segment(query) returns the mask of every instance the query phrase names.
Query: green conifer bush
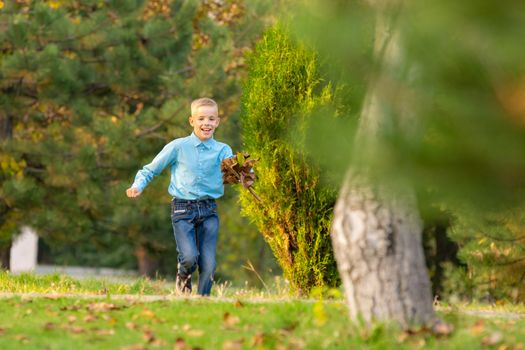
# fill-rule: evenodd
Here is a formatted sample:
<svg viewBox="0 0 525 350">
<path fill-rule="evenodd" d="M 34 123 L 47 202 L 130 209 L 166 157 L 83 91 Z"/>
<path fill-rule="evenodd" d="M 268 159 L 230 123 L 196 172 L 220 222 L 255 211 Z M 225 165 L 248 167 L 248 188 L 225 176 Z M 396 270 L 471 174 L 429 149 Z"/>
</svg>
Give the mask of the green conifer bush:
<svg viewBox="0 0 525 350">
<path fill-rule="evenodd" d="M 241 200 L 244 214 L 254 222 L 270 246 L 290 285 L 292 292 L 305 295 L 315 286 L 334 286 L 338 279 L 330 242 L 329 231 L 336 191 L 320 185 L 319 168 L 309 160 L 303 148 L 297 145 L 304 143 L 307 119 L 315 116 L 314 109 L 330 104 L 334 99 L 331 84 L 323 84 L 316 55 L 303 45 L 292 41 L 283 25 L 277 25 L 267 31 L 249 58 L 249 76 L 243 92 L 241 119 L 245 151 L 258 160 L 255 169 L 258 178 L 254 186 L 262 201 L 258 202 L 246 191 L 242 191 Z"/>
</svg>

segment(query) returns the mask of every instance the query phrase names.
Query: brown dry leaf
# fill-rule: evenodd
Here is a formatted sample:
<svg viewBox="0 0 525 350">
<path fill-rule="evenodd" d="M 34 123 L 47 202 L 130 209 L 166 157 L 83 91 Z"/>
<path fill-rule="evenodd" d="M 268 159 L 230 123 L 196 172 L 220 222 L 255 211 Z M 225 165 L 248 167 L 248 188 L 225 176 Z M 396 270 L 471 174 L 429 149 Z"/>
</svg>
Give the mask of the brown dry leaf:
<svg viewBox="0 0 525 350">
<path fill-rule="evenodd" d="M 153 318 L 156 317 L 155 313 L 151 310 L 147 308 L 144 308 L 142 312 L 140 314 L 141 317 L 149 318 Z"/>
<path fill-rule="evenodd" d="M 71 333 L 76 334 L 80 334 L 85 332 L 85 330 L 83 327 L 77 326 L 73 326 L 67 325 L 69 326 L 64 326 L 63 329 Z"/>
<path fill-rule="evenodd" d="M 415 344 L 416 348 L 421 349 L 425 347 L 426 345 L 426 340 L 424 338 L 420 338 Z"/>
<path fill-rule="evenodd" d="M 289 342 L 289 346 L 290 345 L 292 349 L 299 350 L 305 349 L 305 341 L 299 338 L 291 338 Z"/>
<path fill-rule="evenodd" d="M 77 319 L 77 317 L 73 315 L 69 315 L 67 319 L 70 324 L 75 322 Z"/>
<path fill-rule="evenodd" d="M 402 343 L 410 336 L 410 332 L 406 331 L 402 331 L 396 338 L 396 339 L 398 343 Z"/>
<path fill-rule="evenodd" d="M 147 343 L 151 343 L 155 340 L 155 336 L 153 332 L 151 330 L 147 330 L 143 332 L 143 338 Z"/>
<path fill-rule="evenodd" d="M 70 305 L 63 307 L 60 308 L 61 311 L 78 311 L 81 307 L 80 305 L 76 304 L 72 305 Z"/>
<path fill-rule="evenodd" d="M 265 334 L 261 332 L 257 332 L 252 338 L 251 341 L 251 347 L 253 347 L 258 346 L 263 344 L 265 339 Z"/>
<path fill-rule="evenodd" d="M 454 330 L 454 328 L 452 324 L 442 321 L 436 321 L 432 326 L 431 330 L 434 335 L 439 337 L 440 336 L 449 336 Z"/>
<path fill-rule="evenodd" d="M 149 350 L 144 345 L 140 344 L 135 344 L 137 345 L 132 345 L 121 347 L 120 350 Z"/>
<path fill-rule="evenodd" d="M 6 330 L 6 328 L 0 327 L 0 336 L 5 334 Z"/>
<path fill-rule="evenodd" d="M 502 341 L 503 337 L 502 333 L 500 332 L 493 332 L 493 333 L 487 336 L 482 339 L 481 344 L 484 346 L 490 346 L 495 345 Z"/>
<path fill-rule="evenodd" d="M 244 307 L 244 305 L 240 300 L 236 300 L 234 304 L 234 305 L 236 308 L 240 308 Z"/>
<path fill-rule="evenodd" d="M 15 334 L 15 339 L 21 342 L 22 343 L 26 344 L 30 342 L 30 337 L 26 335 L 20 334 L 16 335 Z"/>
<path fill-rule="evenodd" d="M 240 322 L 240 318 L 237 316 L 233 315 L 228 312 L 225 312 L 223 316 L 223 326 L 226 328 L 232 328 Z"/>
<path fill-rule="evenodd" d="M 206 333 L 202 330 L 194 329 L 190 329 L 186 334 L 189 336 L 194 337 L 200 337 L 204 335 Z"/>
<path fill-rule="evenodd" d="M 138 327 L 136 323 L 130 322 L 128 322 L 125 324 L 126 328 L 127 328 L 131 330 L 135 330 L 139 328 Z"/>
<path fill-rule="evenodd" d="M 115 334 L 115 330 L 113 329 L 96 329 L 94 332 L 96 335 L 103 336 L 113 335 Z"/>
<path fill-rule="evenodd" d="M 175 350 L 184 350 L 186 347 L 186 343 L 184 339 L 180 337 L 179 337 L 175 340 L 174 349 Z"/>
<path fill-rule="evenodd" d="M 57 328 L 57 325 L 55 323 L 51 322 L 47 322 L 44 326 L 44 330 L 49 331 L 49 330 L 53 330 Z"/>
<path fill-rule="evenodd" d="M 152 340 L 154 341 L 150 343 L 155 347 L 164 346 L 168 343 L 163 339 L 158 339 L 158 338 L 154 340 Z"/>
<path fill-rule="evenodd" d="M 92 314 L 89 314 L 85 316 L 83 320 L 86 322 L 92 322 L 98 319 L 97 318 L 96 316 Z"/>
<path fill-rule="evenodd" d="M 480 319 L 479 321 L 478 319 L 470 329 L 470 331 L 473 335 L 477 335 L 481 333 L 484 329 L 484 321 Z"/>
<path fill-rule="evenodd" d="M 222 346 L 222 350 L 241 350 L 243 349 L 244 339 L 240 338 L 242 339 L 232 340 L 228 340 L 224 342 Z"/>
<path fill-rule="evenodd" d="M 100 302 L 96 302 L 88 305 L 87 308 L 88 310 L 93 311 L 106 312 L 114 310 L 118 310 L 124 308 L 121 306 L 119 306 L 112 303 Z"/>
<path fill-rule="evenodd" d="M 498 347 L 498 350 L 507 350 L 509 348 L 509 344 L 504 343 L 502 344 Z"/>
</svg>

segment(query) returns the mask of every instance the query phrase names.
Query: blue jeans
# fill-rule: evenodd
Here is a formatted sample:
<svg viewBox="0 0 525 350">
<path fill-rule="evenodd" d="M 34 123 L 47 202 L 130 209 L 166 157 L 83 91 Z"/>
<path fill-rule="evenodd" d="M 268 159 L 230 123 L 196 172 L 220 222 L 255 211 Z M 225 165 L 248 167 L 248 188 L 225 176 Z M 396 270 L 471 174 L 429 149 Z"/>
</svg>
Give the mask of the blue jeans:
<svg viewBox="0 0 525 350">
<path fill-rule="evenodd" d="M 192 274 L 198 267 L 199 273 L 198 293 L 201 295 L 210 295 L 213 282 L 213 277 L 216 266 L 216 245 L 218 236 L 219 220 L 217 213 L 217 206 L 214 199 L 198 200 L 185 200 L 174 198 L 172 202 L 172 209 L 171 213 L 173 229 L 177 247 L 178 255 L 178 274 L 184 277 Z"/>
</svg>

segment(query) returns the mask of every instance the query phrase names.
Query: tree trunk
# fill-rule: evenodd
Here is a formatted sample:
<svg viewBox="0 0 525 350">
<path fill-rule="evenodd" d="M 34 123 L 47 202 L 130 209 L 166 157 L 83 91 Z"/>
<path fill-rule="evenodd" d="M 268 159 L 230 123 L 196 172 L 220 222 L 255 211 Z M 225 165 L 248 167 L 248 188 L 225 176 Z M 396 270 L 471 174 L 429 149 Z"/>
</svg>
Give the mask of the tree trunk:
<svg viewBox="0 0 525 350">
<path fill-rule="evenodd" d="M 361 318 L 368 324 L 376 320 L 396 321 L 405 328 L 415 324 L 430 324 L 434 317 L 430 281 L 425 263 L 422 242 L 422 225 L 414 193 L 409 185 L 392 184 L 398 181 L 383 178 L 380 184 L 370 179 L 367 174 L 371 173 L 366 165 L 354 165 L 346 179 L 336 204 L 331 233 L 334 251 L 352 319 L 357 321 Z M 402 85 L 413 67 L 405 62 L 396 23 L 401 6 L 401 0 L 369 0 L 377 14 L 375 46 L 374 52 L 380 67 L 370 85 L 361 113 L 355 149 L 364 151 L 356 155 L 356 159 L 379 159 L 383 154 L 377 153 L 378 136 L 386 128 L 400 128 L 404 135 L 414 132 L 414 111 L 410 105 L 409 89 Z"/>
<path fill-rule="evenodd" d="M 404 194 L 390 195 L 385 188 L 375 188 L 366 184 L 362 179 L 355 176 L 348 179 L 342 189 L 335 208 L 334 220 L 332 226 L 332 240 L 339 271 L 343 284 L 352 320 L 358 320 L 361 316 L 368 324 L 375 320 L 394 320 L 404 327 L 414 324 L 429 324 L 434 318 L 429 277 L 426 268 L 421 241 L 422 223 L 419 217 L 414 196 L 407 190 Z"/>
<path fill-rule="evenodd" d="M 151 278 L 155 277 L 159 267 L 158 260 L 153 258 L 148 252 L 146 248 L 142 245 L 138 245 L 135 250 L 135 254 L 137 258 L 139 273 L 143 276 L 151 277 Z"/>
<path fill-rule="evenodd" d="M 0 247 L 0 269 L 6 270 L 10 270 L 10 250 L 11 246 L 10 244 L 3 247 Z"/>
<path fill-rule="evenodd" d="M 12 137 L 12 126 L 13 120 L 12 116 L 8 115 L 0 115 L 0 141 L 8 139 Z M 10 257 L 11 241 L 10 241 L 0 247 L 0 269 L 10 270 Z M 0 220 L 3 220 L 7 214 L 9 209 L 6 205 L 4 210 L 0 211 Z"/>
</svg>

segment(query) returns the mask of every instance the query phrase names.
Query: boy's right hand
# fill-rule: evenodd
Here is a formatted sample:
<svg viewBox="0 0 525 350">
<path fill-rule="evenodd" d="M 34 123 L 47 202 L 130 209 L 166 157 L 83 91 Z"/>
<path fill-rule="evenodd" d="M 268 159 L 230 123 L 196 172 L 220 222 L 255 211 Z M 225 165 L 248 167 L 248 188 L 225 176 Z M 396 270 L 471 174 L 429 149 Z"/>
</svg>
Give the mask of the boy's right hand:
<svg viewBox="0 0 525 350">
<path fill-rule="evenodd" d="M 127 197 L 131 198 L 138 197 L 141 193 L 137 188 L 131 187 L 126 190 L 126 193 Z"/>
</svg>

